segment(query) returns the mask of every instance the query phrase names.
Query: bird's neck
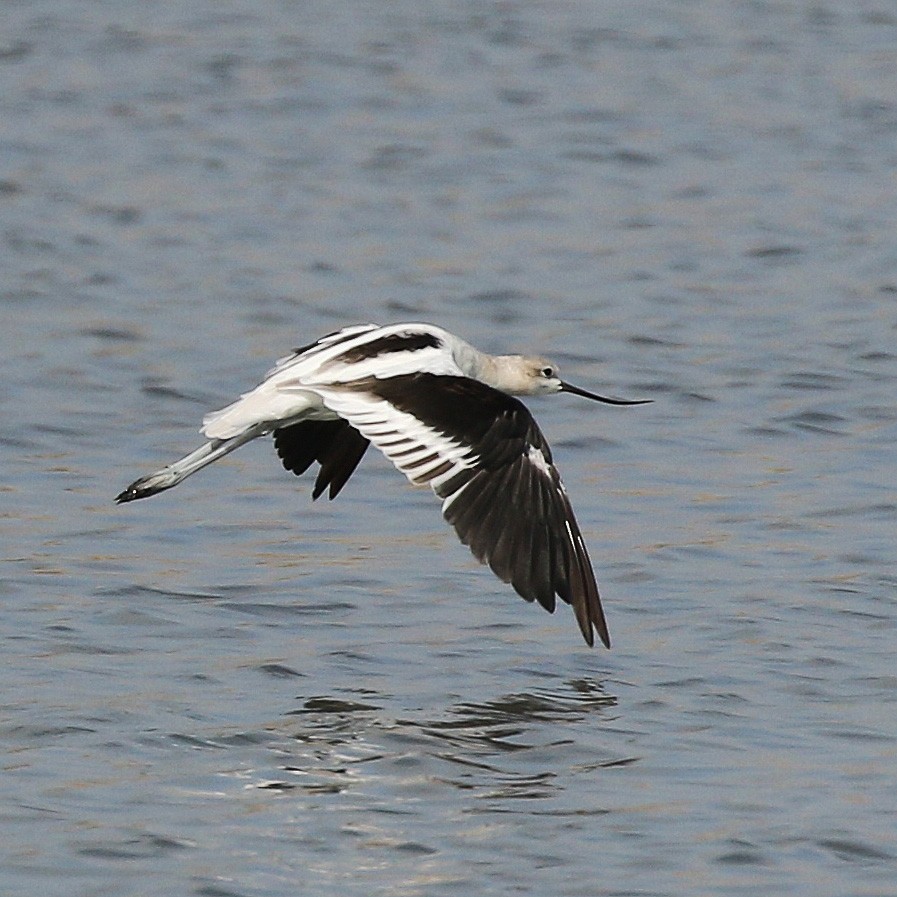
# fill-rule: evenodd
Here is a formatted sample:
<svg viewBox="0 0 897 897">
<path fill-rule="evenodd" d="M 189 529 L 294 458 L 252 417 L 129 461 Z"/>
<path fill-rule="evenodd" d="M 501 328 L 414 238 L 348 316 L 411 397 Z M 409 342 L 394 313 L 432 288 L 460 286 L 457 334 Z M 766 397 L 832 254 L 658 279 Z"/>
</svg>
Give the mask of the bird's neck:
<svg viewBox="0 0 897 897">
<path fill-rule="evenodd" d="M 468 376 L 503 392 L 513 395 L 519 394 L 519 356 L 491 356 L 474 350 L 468 369 L 462 368 Z"/>
</svg>

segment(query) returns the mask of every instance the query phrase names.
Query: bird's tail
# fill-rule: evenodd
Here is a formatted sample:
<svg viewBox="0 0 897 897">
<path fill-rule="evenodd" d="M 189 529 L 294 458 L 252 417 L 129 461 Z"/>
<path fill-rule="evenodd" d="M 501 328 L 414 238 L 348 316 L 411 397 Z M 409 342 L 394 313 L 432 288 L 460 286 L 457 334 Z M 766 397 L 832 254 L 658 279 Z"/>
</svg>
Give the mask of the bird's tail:
<svg viewBox="0 0 897 897">
<path fill-rule="evenodd" d="M 116 503 L 123 503 L 151 496 L 175 486 L 187 477 L 231 452 L 265 432 L 262 427 L 252 427 L 229 439 L 212 439 L 191 453 L 153 473 L 136 480 L 116 497 Z"/>
</svg>

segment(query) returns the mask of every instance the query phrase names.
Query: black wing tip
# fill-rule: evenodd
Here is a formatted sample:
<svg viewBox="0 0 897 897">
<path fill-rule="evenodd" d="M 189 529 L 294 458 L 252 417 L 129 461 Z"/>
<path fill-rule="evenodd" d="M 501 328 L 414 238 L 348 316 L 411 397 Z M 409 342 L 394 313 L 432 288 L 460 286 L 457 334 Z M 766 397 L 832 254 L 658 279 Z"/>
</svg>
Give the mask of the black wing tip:
<svg viewBox="0 0 897 897">
<path fill-rule="evenodd" d="M 579 627 L 588 646 L 594 648 L 596 631 L 601 642 L 607 650 L 611 648 L 611 641 L 607 624 L 596 585 L 591 571 L 591 567 L 586 556 L 585 562 L 588 566 L 581 572 L 590 579 L 585 583 L 586 591 L 577 595 L 571 602 Z"/>
<path fill-rule="evenodd" d="M 611 643 L 609 631 L 599 603 L 596 613 L 591 613 L 587 602 L 583 599 L 582 605 L 572 602 L 575 616 L 585 643 L 592 649 L 595 645 L 595 632 L 606 649 L 611 649 Z"/>
<path fill-rule="evenodd" d="M 594 647 L 594 633 L 597 632 L 600 640 L 606 649 L 611 649 L 611 642 L 608 627 L 593 574 L 590 578 L 590 587 L 586 595 L 582 597 L 585 613 L 584 628 L 588 630 L 588 636 L 586 640 L 590 647 Z M 590 563 L 586 555 L 585 561 L 588 566 L 588 573 L 592 572 Z"/>
</svg>

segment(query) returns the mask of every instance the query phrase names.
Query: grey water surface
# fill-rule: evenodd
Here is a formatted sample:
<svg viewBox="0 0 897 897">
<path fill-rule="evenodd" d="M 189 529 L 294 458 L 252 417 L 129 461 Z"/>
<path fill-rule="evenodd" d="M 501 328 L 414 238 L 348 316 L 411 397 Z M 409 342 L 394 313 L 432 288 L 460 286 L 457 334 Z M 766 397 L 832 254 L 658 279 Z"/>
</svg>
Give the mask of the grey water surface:
<svg viewBox="0 0 897 897">
<path fill-rule="evenodd" d="M 60 895 L 383 895 L 778 895 L 897 895 L 897 12 L 891 2 L 243 2 L 10 1 L 0 8 L 0 645 L 0 894 Z M 441 521 L 437 502 L 371 454 L 336 502 L 310 503 L 311 483 L 280 470 L 270 441 L 257 441 L 163 496 L 119 507 L 111 499 L 129 482 L 197 446 L 200 417 L 254 385 L 276 357 L 339 326 L 365 321 L 432 320 L 490 351 L 543 351 L 581 386 L 654 404 L 614 409 L 563 396 L 531 402 L 566 480 L 597 569 L 614 646 L 587 650 L 567 606 L 552 616 L 522 601 L 476 562 Z"/>
</svg>

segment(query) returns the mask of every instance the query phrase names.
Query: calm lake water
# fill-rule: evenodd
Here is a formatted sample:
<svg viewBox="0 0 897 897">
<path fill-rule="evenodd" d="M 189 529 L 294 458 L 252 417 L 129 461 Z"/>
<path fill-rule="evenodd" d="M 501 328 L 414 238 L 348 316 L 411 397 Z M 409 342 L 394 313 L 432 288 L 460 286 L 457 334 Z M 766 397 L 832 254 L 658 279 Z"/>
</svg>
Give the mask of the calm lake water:
<svg viewBox="0 0 897 897">
<path fill-rule="evenodd" d="M 207 897 L 537 895 L 888 897 L 897 893 L 897 248 L 897 13 L 889 2 L 311 2 L 157 3 L 5 2 L 0 33 L 0 411 L 0 612 L 3 664 L 0 728 L 0 893 L 46 895 L 203 895 Z M 118 508 L 111 498 L 129 482 L 197 446 L 200 417 L 254 385 L 276 357 L 337 327 L 362 321 L 432 320 L 490 351 L 541 350 L 583 387 L 655 403 L 622 410 L 562 397 L 531 403 L 563 472 L 599 575 L 614 649 L 586 649 L 568 607 L 551 616 L 523 602 L 475 562 L 440 519 L 437 503 L 371 454 L 336 502 L 310 503 L 311 483 L 281 471 L 269 441 L 258 441 L 162 497 Z"/>
</svg>

